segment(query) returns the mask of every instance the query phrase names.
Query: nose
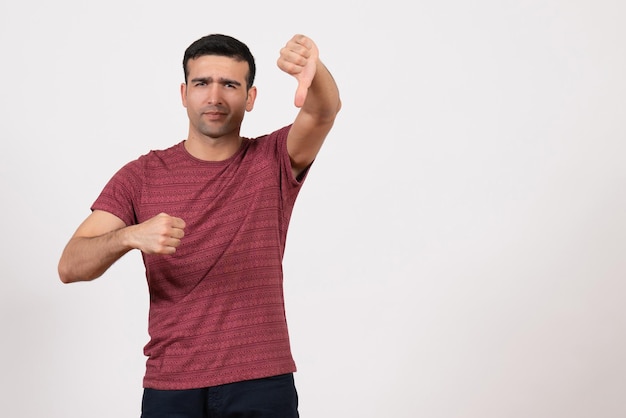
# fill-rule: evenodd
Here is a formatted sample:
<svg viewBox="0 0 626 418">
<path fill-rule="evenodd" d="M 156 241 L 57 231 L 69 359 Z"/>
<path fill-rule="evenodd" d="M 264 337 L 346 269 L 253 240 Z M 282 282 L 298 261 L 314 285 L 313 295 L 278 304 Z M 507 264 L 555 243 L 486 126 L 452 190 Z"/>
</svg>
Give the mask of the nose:
<svg viewBox="0 0 626 418">
<path fill-rule="evenodd" d="M 210 104 L 214 105 L 221 104 L 221 93 L 219 83 L 212 83 L 208 86 L 207 91 L 207 103 Z"/>
</svg>

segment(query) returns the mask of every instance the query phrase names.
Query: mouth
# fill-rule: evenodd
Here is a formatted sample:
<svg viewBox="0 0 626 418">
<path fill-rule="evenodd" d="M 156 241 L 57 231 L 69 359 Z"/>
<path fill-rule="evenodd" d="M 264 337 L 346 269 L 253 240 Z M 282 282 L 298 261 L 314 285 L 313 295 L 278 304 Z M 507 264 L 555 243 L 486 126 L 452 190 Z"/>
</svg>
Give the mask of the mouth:
<svg viewBox="0 0 626 418">
<path fill-rule="evenodd" d="M 225 117 L 227 114 L 227 110 L 218 106 L 212 106 L 204 109 L 203 109 L 202 113 L 203 117 L 205 117 L 211 120 L 214 120 L 219 119 Z"/>
<path fill-rule="evenodd" d="M 216 120 L 221 119 L 226 116 L 226 113 L 217 111 L 207 111 L 202 113 L 203 117 L 204 117 L 210 120 Z"/>
</svg>

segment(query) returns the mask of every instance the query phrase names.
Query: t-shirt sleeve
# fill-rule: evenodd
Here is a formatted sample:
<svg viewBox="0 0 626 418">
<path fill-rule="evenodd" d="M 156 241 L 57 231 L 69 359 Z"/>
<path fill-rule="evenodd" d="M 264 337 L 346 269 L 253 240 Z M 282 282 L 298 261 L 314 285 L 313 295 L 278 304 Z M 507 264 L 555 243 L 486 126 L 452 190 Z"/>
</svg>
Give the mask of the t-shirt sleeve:
<svg viewBox="0 0 626 418">
<path fill-rule="evenodd" d="M 108 212 L 120 218 L 127 225 L 137 224 L 136 208 L 136 204 L 139 200 L 141 192 L 142 178 L 141 160 L 136 160 L 127 164 L 118 171 L 107 183 L 91 207 L 91 210 L 100 210 Z"/>
<path fill-rule="evenodd" d="M 290 159 L 287 148 L 287 137 L 292 125 L 288 125 L 272 133 L 271 136 L 275 136 L 276 138 L 278 150 L 278 154 L 281 159 L 282 168 L 287 176 L 287 180 L 295 186 L 300 185 L 304 180 L 312 164 L 312 163 L 304 169 L 302 173 L 296 178 L 293 175 Z"/>
</svg>

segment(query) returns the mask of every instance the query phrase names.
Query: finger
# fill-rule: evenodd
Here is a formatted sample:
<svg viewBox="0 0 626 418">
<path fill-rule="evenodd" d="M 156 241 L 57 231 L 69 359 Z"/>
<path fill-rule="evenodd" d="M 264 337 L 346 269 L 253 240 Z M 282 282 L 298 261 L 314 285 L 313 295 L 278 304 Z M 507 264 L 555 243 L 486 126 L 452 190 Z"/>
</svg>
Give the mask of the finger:
<svg viewBox="0 0 626 418">
<path fill-rule="evenodd" d="M 185 221 L 183 219 L 176 217 L 172 217 L 172 226 L 176 228 L 184 229 L 186 225 Z"/>
<path fill-rule="evenodd" d="M 295 107 L 302 107 L 307 97 L 308 91 L 312 83 L 315 76 L 317 65 L 316 60 L 309 60 L 306 64 L 302 71 L 295 76 L 298 82 L 298 85 L 296 90 L 295 103 Z"/>
<path fill-rule="evenodd" d="M 311 83 L 311 80 L 303 80 L 298 83 L 298 84 L 295 96 L 295 98 L 294 102 L 295 106 L 299 108 L 303 106 Z"/>
<path fill-rule="evenodd" d="M 153 254 L 166 255 L 170 255 L 175 253 L 177 249 L 177 245 L 175 246 L 164 246 L 154 251 Z"/>
<path fill-rule="evenodd" d="M 185 234 L 183 229 L 179 228 L 174 228 L 171 230 L 170 237 L 172 238 L 179 239 L 183 238 Z"/>
<path fill-rule="evenodd" d="M 156 253 L 163 254 L 171 254 L 175 252 L 176 248 L 180 246 L 182 241 L 180 239 L 172 237 L 163 240 L 159 246 L 160 247 L 156 248 Z"/>
<path fill-rule="evenodd" d="M 297 34 L 292 37 L 291 42 L 296 45 L 304 47 L 304 50 L 308 51 L 309 50 L 314 46 L 313 41 L 309 38 L 304 35 L 301 34 Z M 299 48 L 297 48 L 301 50 L 303 49 Z"/>
<path fill-rule="evenodd" d="M 173 239 L 168 240 L 166 249 L 167 248 L 176 248 L 181 245 L 181 240 L 179 239 L 171 238 Z"/>
</svg>

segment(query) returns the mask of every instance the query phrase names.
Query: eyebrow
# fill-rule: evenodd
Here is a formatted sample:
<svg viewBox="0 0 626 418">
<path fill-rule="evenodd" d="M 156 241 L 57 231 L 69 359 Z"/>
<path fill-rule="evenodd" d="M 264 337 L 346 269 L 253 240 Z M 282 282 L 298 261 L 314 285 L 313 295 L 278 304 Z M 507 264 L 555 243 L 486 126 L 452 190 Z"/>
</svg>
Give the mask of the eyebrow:
<svg viewBox="0 0 626 418">
<path fill-rule="evenodd" d="M 193 83 L 202 82 L 208 84 L 214 81 L 215 80 L 211 77 L 196 77 L 198 78 L 194 78 L 190 81 Z M 243 85 L 239 82 L 235 80 L 224 78 L 219 78 L 218 81 L 222 84 L 232 84 L 238 86 Z"/>
</svg>

